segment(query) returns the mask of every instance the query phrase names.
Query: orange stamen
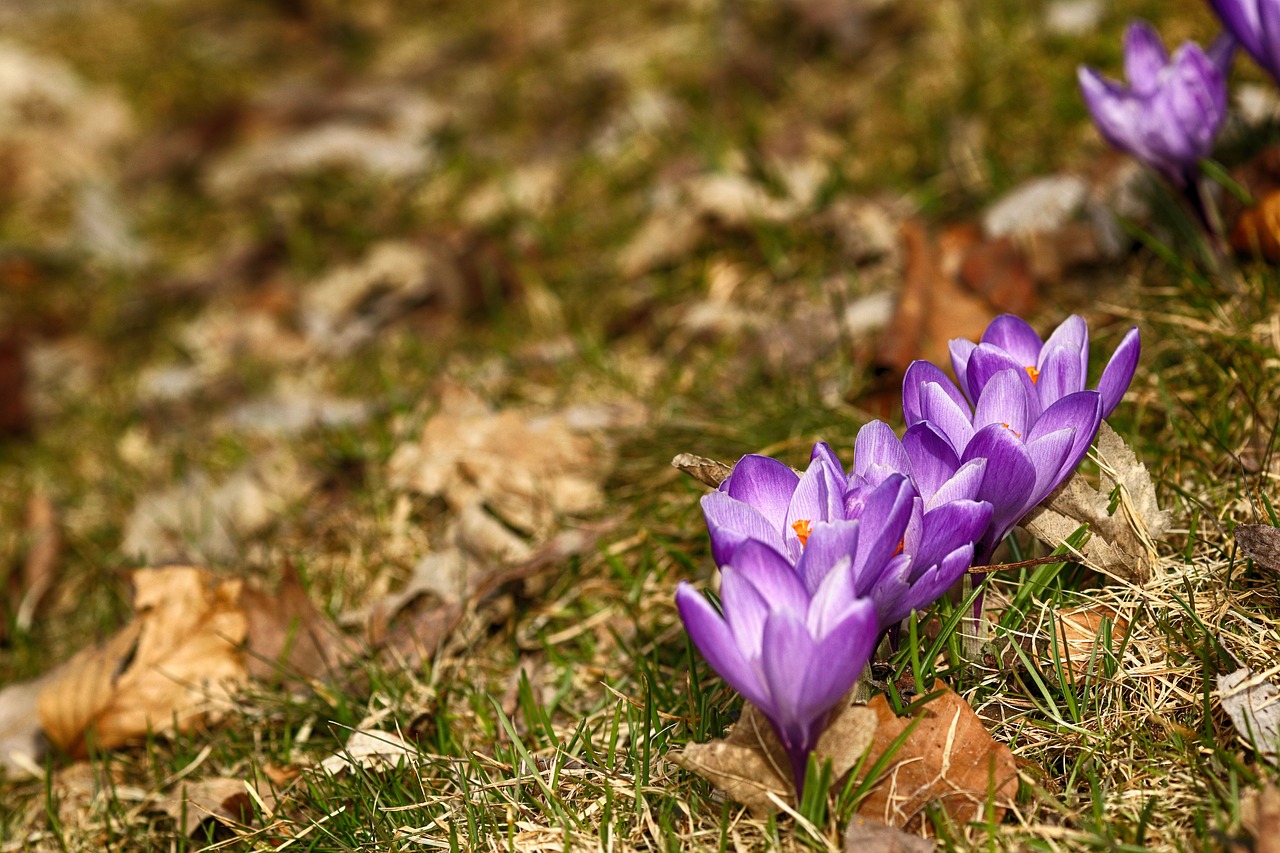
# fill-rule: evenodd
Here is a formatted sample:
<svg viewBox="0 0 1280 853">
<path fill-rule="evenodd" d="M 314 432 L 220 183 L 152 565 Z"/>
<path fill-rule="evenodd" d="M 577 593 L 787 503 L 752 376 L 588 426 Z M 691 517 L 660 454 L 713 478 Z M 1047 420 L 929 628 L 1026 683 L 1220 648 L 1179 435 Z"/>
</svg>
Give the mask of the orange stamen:
<svg viewBox="0 0 1280 853">
<path fill-rule="evenodd" d="M 901 539 L 896 548 L 892 556 L 896 557 L 899 554 L 903 553 L 905 544 L 905 539 Z"/>
<path fill-rule="evenodd" d="M 812 531 L 812 527 L 810 521 L 805 519 L 795 521 L 791 526 L 797 535 L 802 547 L 806 545 L 809 537 Z"/>
<path fill-rule="evenodd" d="M 1026 366 L 1025 368 L 1034 386 L 1037 382 L 1040 372 L 1035 366 Z"/>
<path fill-rule="evenodd" d="M 1017 438 L 1022 438 L 1021 434 L 1011 430 L 1010 424 L 1002 422 L 1003 427 L 1010 430 Z"/>
</svg>

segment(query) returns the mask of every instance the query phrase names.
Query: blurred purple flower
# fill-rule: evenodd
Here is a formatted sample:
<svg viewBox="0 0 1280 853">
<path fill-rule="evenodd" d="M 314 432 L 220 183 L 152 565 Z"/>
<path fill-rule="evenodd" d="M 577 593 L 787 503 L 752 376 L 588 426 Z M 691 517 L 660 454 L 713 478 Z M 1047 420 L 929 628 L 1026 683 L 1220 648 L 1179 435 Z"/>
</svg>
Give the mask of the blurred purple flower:
<svg viewBox="0 0 1280 853">
<path fill-rule="evenodd" d="M 1088 377 L 1089 339 L 1087 324 L 1079 315 L 1072 315 L 1060 324 L 1045 341 L 1021 318 L 1007 313 L 991 321 L 978 344 L 963 338 L 950 341 L 951 359 L 960 390 L 970 402 L 976 401 L 992 376 L 1003 369 L 1020 369 L 1025 372 L 1024 383 L 1032 409 L 1032 418 L 1068 394 L 1085 390 Z M 1140 352 L 1139 330 L 1134 326 L 1124 337 L 1104 369 L 1096 390 L 1102 395 L 1104 419 L 1114 411 L 1132 380 Z"/>
<path fill-rule="evenodd" d="M 1280 3 L 1275 0 L 1209 0 L 1210 5 L 1218 16 L 1229 34 L 1251 55 L 1254 60 L 1278 82 L 1280 82 Z"/>
<path fill-rule="evenodd" d="M 1077 73 L 1085 102 L 1098 129 L 1110 144 L 1135 156 L 1165 176 L 1174 185 L 1182 189 L 1194 182 L 1200 160 L 1209 156 L 1227 113 L 1227 71 L 1234 45 L 1222 40 L 1207 53 L 1192 41 L 1181 45 L 1171 60 L 1158 34 L 1149 24 L 1135 20 L 1126 31 L 1124 51 L 1127 86 L 1101 76 L 1096 70 L 1081 65 Z M 1231 5 L 1237 11 L 1252 4 L 1245 0 L 1236 4 L 1215 3 L 1215 7 Z M 1247 17 L 1242 11 L 1235 19 L 1243 20 Z"/>
</svg>

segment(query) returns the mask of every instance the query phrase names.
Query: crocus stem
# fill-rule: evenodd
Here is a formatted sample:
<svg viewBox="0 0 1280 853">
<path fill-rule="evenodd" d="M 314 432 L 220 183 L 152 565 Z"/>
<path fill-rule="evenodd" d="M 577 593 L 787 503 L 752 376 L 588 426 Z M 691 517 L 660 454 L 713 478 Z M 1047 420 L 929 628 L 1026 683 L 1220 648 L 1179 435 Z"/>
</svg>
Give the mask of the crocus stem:
<svg viewBox="0 0 1280 853">
<path fill-rule="evenodd" d="M 1183 194 L 1203 228 L 1212 254 L 1212 261 L 1217 271 L 1222 270 L 1226 257 L 1225 228 L 1215 200 L 1207 185 L 1208 179 L 1203 176 L 1199 169 L 1192 169 L 1187 173 Z"/>
<path fill-rule="evenodd" d="M 892 654 L 896 654 L 899 650 L 901 638 L 901 623 L 895 623 L 887 628 L 886 633 L 889 643 L 890 649 Z"/>
</svg>

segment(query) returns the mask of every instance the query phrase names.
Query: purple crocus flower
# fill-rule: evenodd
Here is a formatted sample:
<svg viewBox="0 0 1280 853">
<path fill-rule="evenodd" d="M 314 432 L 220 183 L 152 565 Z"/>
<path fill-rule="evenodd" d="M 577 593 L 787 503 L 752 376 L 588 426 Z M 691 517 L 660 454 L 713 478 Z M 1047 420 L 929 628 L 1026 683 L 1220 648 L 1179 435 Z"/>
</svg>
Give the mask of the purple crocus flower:
<svg viewBox="0 0 1280 853">
<path fill-rule="evenodd" d="M 1227 114 L 1227 68 L 1234 45 L 1227 41 L 1214 46 L 1210 55 L 1193 42 L 1184 43 L 1170 58 L 1157 32 L 1146 22 L 1134 21 L 1126 31 L 1124 51 L 1127 86 L 1104 77 L 1092 68 L 1080 66 L 1078 76 L 1084 99 L 1098 129 L 1110 144 L 1135 156 L 1182 189 L 1195 182 L 1199 161 L 1209 155 Z M 1247 1 L 1219 5 L 1241 7 L 1252 4 Z"/>
<path fill-rule="evenodd" d="M 975 409 L 971 409 L 963 394 L 936 366 L 919 360 L 909 367 L 904 380 L 904 411 L 909 428 L 901 440 L 918 487 L 926 494 L 955 477 L 965 465 L 985 459 L 983 478 L 974 497 L 992 504 L 990 525 L 975 544 L 975 560 L 988 561 L 1001 539 L 1032 509 L 1072 473 L 1093 442 L 1102 418 L 1102 395 L 1090 390 L 1067 393 L 1040 411 L 1039 399 L 1022 367 L 998 370 L 983 380 Z"/>
<path fill-rule="evenodd" d="M 1209 4 L 1218 16 L 1226 29 L 1265 71 L 1280 83 L 1280 3 L 1275 0 L 1209 0 Z"/>
<path fill-rule="evenodd" d="M 1064 320 L 1044 342 L 1026 321 L 1014 315 L 1006 314 L 992 320 L 978 344 L 966 339 L 953 339 L 950 343 L 951 359 L 960 390 L 971 403 L 978 399 L 990 378 L 1003 369 L 1019 369 L 1025 372 L 1024 388 L 1028 393 L 1033 418 L 1066 395 L 1086 389 L 1089 357 L 1089 338 L 1087 325 L 1081 316 L 1073 315 Z M 1097 388 L 1103 399 L 1103 417 L 1110 417 L 1132 380 L 1140 353 L 1140 339 L 1137 327 L 1133 327 L 1125 336 L 1104 369 Z"/>
<path fill-rule="evenodd" d="M 862 520 L 815 521 L 795 563 L 762 539 L 743 538 L 734 545 L 721 569 L 722 617 L 694 587 L 681 582 L 676 594 L 677 605 L 690 636 L 710 665 L 769 719 L 789 757 L 797 792 L 802 791 L 808 755 L 816 745 L 832 709 L 848 692 L 868 662 L 882 631 L 875 602 L 859 593 L 888 572 L 899 572 L 911 559 L 899 549 L 908 525 L 914 491 L 904 476 L 890 478 L 867 497 Z"/>
</svg>

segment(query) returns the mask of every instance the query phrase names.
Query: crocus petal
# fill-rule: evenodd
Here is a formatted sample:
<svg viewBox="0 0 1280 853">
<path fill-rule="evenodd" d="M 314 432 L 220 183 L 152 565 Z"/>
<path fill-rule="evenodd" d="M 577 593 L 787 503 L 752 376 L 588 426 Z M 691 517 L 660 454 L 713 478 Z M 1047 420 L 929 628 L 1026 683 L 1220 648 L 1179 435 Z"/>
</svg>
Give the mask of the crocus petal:
<svg viewBox="0 0 1280 853">
<path fill-rule="evenodd" d="M 843 518 L 845 510 L 844 495 L 846 484 L 843 474 L 834 471 L 820 459 L 812 462 L 800 481 L 785 516 L 783 539 L 792 558 L 798 559 L 804 547 L 797 525 L 811 525 L 817 522 Z"/>
<path fill-rule="evenodd" d="M 1046 435 L 1027 444 L 1027 451 L 1036 469 L 1036 481 L 1023 509 L 1024 513 L 1030 510 L 1070 476 L 1080 459 L 1071 464 L 1073 443 L 1076 433 L 1074 429 L 1063 429 Z"/>
<path fill-rule="evenodd" d="M 846 555 L 834 565 L 831 571 L 826 575 L 813 595 L 805 621 L 809 632 L 816 637 L 824 636 L 843 619 L 848 609 L 860 599 L 850 569 L 851 559 Z"/>
<path fill-rule="evenodd" d="M 736 646 L 748 660 L 758 658 L 761 653 L 761 639 L 765 623 L 771 612 L 770 604 L 742 574 L 727 566 L 722 569 L 720 593 L 725 619 L 729 626 Z"/>
<path fill-rule="evenodd" d="M 1229 32 L 1223 32 L 1212 42 L 1205 52 L 1226 81 L 1229 76 L 1236 49 L 1239 45 L 1238 40 Z"/>
<path fill-rule="evenodd" d="M 973 341 L 963 338 L 958 338 L 949 340 L 949 350 L 954 373 L 960 390 L 965 391 L 967 387 L 967 372 L 968 360 L 972 352 L 977 346 Z"/>
<path fill-rule="evenodd" d="M 792 614 L 779 612 L 770 615 L 763 629 L 762 640 L 761 668 L 769 693 L 773 697 L 778 716 L 773 722 L 781 728 L 791 728 L 811 721 L 815 708 L 803 691 L 807 671 L 813 666 L 825 666 L 827 662 L 816 660 L 814 641 L 803 622 Z"/>
<path fill-rule="evenodd" d="M 1094 69 L 1082 66 L 1078 70 L 1078 78 L 1083 98 L 1096 127 L 1104 138 L 1113 146 L 1147 161 L 1150 153 L 1141 138 L 1137 128 L 1142 120 L 1143 105 L 1123 87 L 1113 81 L 1107 79 Z"/>
<path fill-rule="evenodd" d="M 1134 374 L 1140 353 L 1140 337 L 1137 327 L 1133 327 L 1125 336 L 1104 369 L 1097 388 L 1102 397 L 1102 418 L 1109 417 L 1126 392 Z"/>
<path fill-rule="evenodd" d="M 908 367 L 903 380 L 903 405 L 905 421 L 909 427 L 923 419 L 921 412 L 921 395 L 925 385 L 936 383 L 956 405 L 960 410 L 968 407 L 967 399 L 941 369 L 928 361 L 916 360 Z"/>
<path fill-rule="evenodd" d="M 975 542 L 990 523 L 993 511 L 990 503 L 965 500 L 949 503 L 927 512 L 922 521 L 922 537 L 917 551 L 912 554 L 913 564 L 922 570 L 938 561 L 944 556 L 964 544 Z"/>
<path fill-rule="evenodd" d="M 1259 20 L 1259 50 L 1255 57 L 1259 60 L 1259 64 L 1270 73 L 1273 78 L 1280 79 L 1280 10 L 1272 0 L 1254 0 L 1252 4 L 1257 8 L 1255 12 Z M 1249 50 L 1249 45 L 1239 33 L 1237 35 Z"/>
<path fill-rule="evenodd" d="M 999 371 L 987 382 L 980 395 L 974 416 L 973 425 L 976 430 L 991 424 L 1000 424 L 1018 436 L 1026 436 L 1032 411 L 1031 398 L 1034 394 L 1034 388 L 1029 390 L 1025 371 L 1016 368 Z"/>
<path fill-rule="evenodd" d="M 747 540 L 735 548 L 726 567 L 734 569 L 734 575 L 749 582 L 772 609 L 785 609 L 803 615 L 809 607 L 809 592 L 790 562 L 773 548 L 757 540 Z"/>
<path fill-rule="evenodd" d="M 957 404 L 939 383 L 926 383 L 921 390 L 920 400 L 922 419 L 933 424 L 946 437 L 953 447 L 962 448 L 967 444 L 973 433 L 972 415 L 967 403 Z"/>
<path fill-rule="evenodd" d="M 1040 371 L 1036 386 L 1036 390 L 1042 405 L 1050 405 L 1065 395 L 1083 390 L 1085 386 L 1086 376 L 1080 363 L 1079 352 L 1070 350 L 1065 347 L 1059 347 L 1048 353 Z"/>
<path fill-rule="evenodd" d="M 1125 73 L 1128 83 L 1137 95 L 1149 95 L 1158 88 L 1160 71 L 1169 63 L 1169 56 L 1156 30 L 1147 22 L 1138 20 L 1131 23 L 1126 30 L 1124 48 Z"/>
<path fill-rule="evenodd" d="M 1187 139 L 1186 161 L 1188 165 L 1211 154 L 1214 142 L 1227 113 L 1227 99 L 1226 82 L 1218 67 L 1199 45 L 1189 42 L 1179 48 L 1170 67 L 1170 81 L 1156 97 L 1165 102 L 1174 117 L 1172 127 L 1178 129 Z"/>
<path fill-rule="evenodd" d="M 1012 314 L 1005 314 L 996 318 L 989 324 L 982 337 L 981 342 L 1002 348 L 1025 367 L 1037 365 L 1042 346 L 1041 338 L 1025 320 Z"/>
<path fill-rule="evenodd" d="M 960 466 L 959 452 L 965 448 L 955 449 L 931 422 L 923 421 L 909 428 L 903 436 L 902 443 L 911 463 L 911 476 L 922 497 L 928 502 L 946 482 L 954 476 Z"/>
<path fill-rule="evenodd" d="M 801 478 L 787 465 L 770 457 L 753 454 L 742 457 L 734 467 L 730 476 L 720 487 L 724 493 L 757 509 L 778 528 L 779 534 L 789 504 Z"/>
<path fill-rule="evenodd" d="M 974 459 L 959 468 L 953 476 L 941 485 L 925 505 L 925 510 L 930 509 L 952 501 L 973 499 L 978 492 L 984 477 L 987 459 Z"/>
<path fill-rule="evenodd" d="M 861 520 L 861 530 L 852 567 L 855 582 L 861 588 L 879 573 L 884 564 L 897 552 L 902 542 L 916 492 L 910 481 L 901 476 L 886 481 L 867 498 Z"/>
<path fill-rule="evenodd" d="M 905 594 L 898 599 L 892 618 L 895 624 L 910 615 L 911 611 L 925 609 L 942 597 L 964 574 L 973 564 L 974 547 L 972 543 L 966 543 L 959 548 L 947 555 L 939 562 L 926 568 L 907 588 Z"/>
<path fill-rule="evenodd" d="M 780 548 L 784 547 L 780 526 L 771 522 L 757 510 L 747 504 L 733 498 L 724 492 L 716 491 L 703 496 L 701 502 L 711 540 L 713 558 L 719 566 L 728 562 L 734 549 L 746 539 L 757 539 Z"/>
<path fill-rule="evenodd" d="M 1262 44 L 1262 24 L 1259 14 L 1259 0 L 1209 0 L 1210 4 L 1226 28 L 1254 58 L 1262 67 L 1268 67 Z"/>
<path fill-rule="evenodd" d="M 703 594 L 686 582 L 680 582 L 676 592 L 677 607 L 687 632 L 697 648 L 713 669 L 731 686 L 752 703 L 768 714 L 772 706 L 769 696 L 758 676 L 755 669 L 738 648 L 728 625 Z"/>
<path fill-rule="evenodd" d="M 865 478 L 873 466 L 878 466 L 905 474 L 910 472 L 910 462 L 902 443 L 888 424 L 875 419 L 859 429 L 855 442 L 854 474 Z"/>
<path fill-rule="evenodd" d="M 971 355 L 967 375 L 969 391 L 973 398 L 980 401 L 984 389 L 989 381 L 997 374 L 1003 371 L 1011 370 L 1020 375 L 1019 380 L 1024 386 L 1028 402 L 1032 404 L 1028 417 L 1035 418 L 1039 413 L 1039 406 L 1030 374 L 1026 370 L 1027 365 L 1022 363 L 1003 349 L 990 344 L 980 344 Z"/>
<path fill-rule="evenodd" d="M 991 504 L 993 511 L 990 526 L 975 548 L 976 559 L 986 559 L 997 544 L 1019 520 L 1036 483 L 1036 469 L 1022 441 L 1000 425 L 990 425 L 978 431 L 961 457 L 964 462 L 977 458 L 987 458 L 987 463 L 984 480 L 977 497 Z"/>
<path fill-rule="evenodd" d="M 814 595 L 827 576 L 841 560 L 851 559 L 857 550 L 859 537 L 859 521 L 838 521 L 814 524 L 808 542 L 794 570 L 809 595 Z"/>
<path fill-rule="evenodd" d="M 874 605 L 870 601 L 864 599 L 851 602 L 841 619 L 818 641 L 814 656 L 818 664 L 809 668 L 801 689 L 808 705 L 826 712 L 833 708 L 855 683 L 868 663 L 879 635 L 879 623 Z"/>
<path fill-rule="evenodd" d="M 1079 464 L 1096 437 L 1101 419 L 1102 396 L 1096 391 L 1081 391 L 1062 398 L 1047 408 L 1039 420 L 1034 424 L 1027 437 L 1028 443 L 1032 443 L 1054 432 L 1064 429 L 1074 429 L 1072 449 L 1062 464 L 1066 477 Z"/>
<path fill-rule="evenodd" d="M 1078 315 L 1070 315 L 1051 333 L 1041 353 L 1041 361 L 1036 364 L 1041 370 L 1045 369 L 1045 362 L 1052 353 L 1063 350 L 1073 354 L 1078 362 L 1081 386 L 1070 390 L 1081 390 L 1088 374 L 1089 336 L 1087 324 L 1083 318 Z"/>
<path fill-rule="evenodd" d="M 844 468 L 838 457 L 829 445 L 825 441 L 820 441 L 815 444 L 811 454 L 811 463 L 820 460 L 831 470 L 843 477 L 845 473 Z"/>
</svg>

